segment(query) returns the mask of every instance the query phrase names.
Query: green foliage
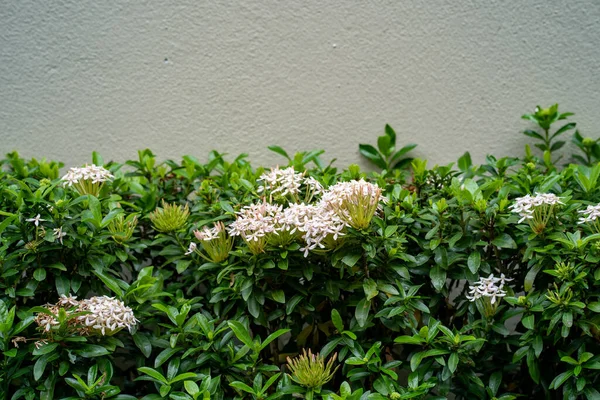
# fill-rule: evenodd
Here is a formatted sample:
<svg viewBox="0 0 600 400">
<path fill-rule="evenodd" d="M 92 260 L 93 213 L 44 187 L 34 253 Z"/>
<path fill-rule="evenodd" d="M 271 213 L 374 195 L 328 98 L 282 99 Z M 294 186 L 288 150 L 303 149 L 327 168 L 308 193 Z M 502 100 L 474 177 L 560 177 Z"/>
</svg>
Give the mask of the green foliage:
<svg viewBox="0 0 600 400">
<path fill-rule="evenodd" d="M 413 158 L 403 157 L 403 156 L 416 147 L 416 144 L 409 144 L 397 150 L 396 149 L 396 133 L 391 126 L 386 124 L 384 132 L 384 135 L 378 137 L 377 144 L 377 148 L 368 144 L 360 144 L 359 147 L 360 154 L 366 158 L 379 168 L 385 170 L 390 171 L 395 168 L 400 169 L 404 168 L 409 165 Z"/>
<path fill-rule="evenodd" d="M 234 223 L 249 205 L 260 211 L 268 184 L 264 168 L 253 168 L 243 154 L 232 160 L 213 150 L 204 164 L 192 156 L 160 162 L 150 150 L 140 151 L 135 161 L 105 163 L 97 152 L 91 161 L 106 168 L 113 177 L 96 194 L 83 194 L 60 181 L 59 163 L 23 159 L 13 152 L 1 161 L 0 185 L 0 399 L 314 399 L 337 400 L 390 399 L 496 399 L 535 398 L 598 399 L 600 379 L 600 248 L 599 165 L 593 153 L 564 168 L 534 157 L 530 151 L 522 158 L 488 156 L 483 165 L 475 165 L 467 152 L 455 164 L 428 167 L 425 160 L 400 161 L 393 131 L 386 128 L 386 134 L 370 152 L 388 172 L 363 173 L 355 164 L 341 171 L 321 161 L 321 151 L 300 152 L 292 157 L 279 146 L 270 148 L 288 160 L 290 169 L 277 171 L 290 179 L 303 179 L 298 185 L 270 187 L 270 193 L 292 192 L 270 197 L 272 214 L 260 214 L 261 223 L 235 235 Z M 102 329 L 86 326 L 85 320 L 94 310 L 79 311 L 62 295 L 88 299 L 93 296 L 112 296 L 131 309 L 138 321 L 134 326 Z M 542 151 L 559 151 L 554 139 L 571 128 L 550 135 L 554 123 L 568 117 L 552 107 L 527 117 L 540 127 Z M 297 223 L 283 218 L 296 207 L 306 213 Z M 255 238 L 265 238 L 260 252 L 250 250 Z M 369 212 L 358 215 L 352 204 L 369 205 Z M 411 166 L 411 177 L 388 169 Z"/>
</svg>

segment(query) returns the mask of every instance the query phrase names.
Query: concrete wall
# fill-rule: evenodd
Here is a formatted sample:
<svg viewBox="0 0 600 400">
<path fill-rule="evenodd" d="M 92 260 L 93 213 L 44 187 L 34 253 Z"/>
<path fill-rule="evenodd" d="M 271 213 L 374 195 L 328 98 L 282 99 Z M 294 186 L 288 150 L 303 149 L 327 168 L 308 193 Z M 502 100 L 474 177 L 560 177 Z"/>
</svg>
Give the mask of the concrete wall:
<svg viewBox="0 0 600 400">
<path fill-rule="evenodd" d="M 234 154 L 248 152 L 253 162 L 269 165 L 282 161 L 265 147 L 276 143 L 291 151 L 325 148 L 327 158 L 337 158 L 339 167 L 360 160 L 357 148 L 359 142 L 373 142 L 387 122 L 397 129 L 400 141 L 420 144 L 414 154 L 441 163 L 453 161 L 468 149 L 479 163 L 488 152 L 499 155 L 521 155 L 527 139 L 519 132 L 529 126 L 519 117 L 539 104 L 545 106 L 559 101 L 562 111 L 573 111 L 583 135 L 600 136 L 600 2 L 596 0 L 566 1 L 531 0 L 521 1 L 462 0 L 322 1 L 258 1 L 136 0 L 4 0 L 0 2 L 0 149 L 3 153 L 16 149 L 27 156 L 61 159 L 69 166 L 90 161 L 91 150 L 98 150 L 107 159 L 123 160 L 136 157 L 136 149 L 148 147 L 163 158 L 177 158 L 186 153 L 204 159 L 211 148 Z"/>
</svg>

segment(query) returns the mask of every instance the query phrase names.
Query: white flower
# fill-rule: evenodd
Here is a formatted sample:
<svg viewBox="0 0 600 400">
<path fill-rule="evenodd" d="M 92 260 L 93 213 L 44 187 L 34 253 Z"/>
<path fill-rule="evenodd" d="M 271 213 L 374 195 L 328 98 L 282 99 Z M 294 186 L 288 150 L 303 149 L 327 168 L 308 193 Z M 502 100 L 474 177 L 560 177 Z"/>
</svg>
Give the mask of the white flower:
<svg viewBox="0 0 600 400">
<path fill-rule="evenodd" d="M 58 240 L 62 245 L 63 243 L 63 237 L 67 235 L 65 231 L 64 233 L 62 230 L 62 227 L 52 229 L 55 236 L 55 240 Z"/>
<path fill-rule="evenodd" d="M 321 201 L 322 206 L 334 212 L 349 225 L 357 229 L 364 229 L 368 227 L 375 212 L 379 206 L 379 203 L 382 198 L 381 194 L 382 190 L 376 185 L 362 180 L 345 182 L 340 182 L 330 187 L 323 195 Z"/>
<path fill-rule="evenodd" d="M 65 181 L 65 186 L 71 186 L 78 183 L 82 180 L 89 180 L 92 184 L 98 183 L 102 183 L 111 179 L 115 177 L 108 171 L 108 170 L 101 166 L 97 166 L 93 164 L 91 165 L 87 165 L 84 167 L 74 167 L 69 170 L 62 178 L 63 181 Z"/>
<path fill-rule="evenodd" d="M 131 333 L 131 328 L 136 325 L 137 321 L 131 308 L 125 306 L 123 302 L 114 298 L 106 296 L 98 296 L 80 301 L 80 311 L 88 311 L 91 313 L 78 317 L 79 321 L 86 326 L 94 330 L 101 332 L 102 335 L 113 334 L 126 327 Z"/>
<path fill-rule="evenodd" d="M 293 167 L 289 167 L 285 169 L 281 169 L 277 167 L 268 172 L 262 174 L 259 179 L 263 183 L 257 188 L 258 193 L 263 193 L 268 195 L 271 199 L 287 199 L 288 201 L 299 202 L 301 201 L 310 202 L 314 196 L 319 194 L 323 191 L 323 187 L 319 181 L 312 177 L 305 177 L 305 173 L 297 173 Z"/>
<path fill-rule="evenodd" d="M 514 280 L 507 278 L 502 273 L 498 279 L 491 273 L 488 278 L 480 278 L 479 281 L 475 282 L 473 286 L 469 286 L 469 295 L 465 296 L 472 302 L 483 297 L 491 297 L 491 304 L 495 304 L 497 299 L 506 296 L 506 291 L 502 290 L 506 282 Z"/>
<path fill-rule="evenodd" d="M 263 185 L 259 186 L 258 193 L 269 192 L 273 195 L 279 195 L 283 197 L 290 195 L 296 196 L 300 192 L 300 188 L 304 180 L 304 174 L 300 173 L 296 173 L 293 167 L 290 167 L 283 170 L 278 167 L 268 172 L 262 174 L 259 178 L 259 180 L 263 181 Z"/>
<path fill-rule="evenodd" d="M 197 248 L 197 247 L 196 243 L 192 242 L 190 242 L 188 249 L 184 254 L 186 255 L 190 255 L 190 254 L 194 253 Z"/>
<path fill-rule="evenodd" d="M 304 251 L 304 256 L 307 257 L 310 250 L 318 249 L 324 249 L 333 243 L 340 237 L 344 235 L 343 231 L 348 225 L 334 212 L 326 207 L 322 204 L 316 205 L 293 204 L 284 211 L 284 220 L 286 225 L 292 228 L 291 230 L 292 234 L 296 229 L 301 232 L 306 245 L 299 250 Z"/>
<path fill-rule="evenodd" d="M 519 214 L 521 218 L 518 222 L 520 223 L 528 219 L 534 219 L 534 214 L 537 207 L 544 205 L 553 206 L 559 204 L 564 204 L 559 197 L 552 193 L 537 193 L 535 196 L 527 195 L 523 197 L 516 198 L 514 204 L 509 207 L 514 212 Z"/>
<path fill-rule="evenodd" d="M 586 209 L 578 211 L 578 213 L 583 214 L 583 216 L 579 218 L 578 224 L 593 222 L 600 216 L 600 204 L 593 206 L 592 205 L 588 205 Z"/>
<path fill-rule="evenodd" d="M 40 222 L 46 220 L 39 218 L 41 217 L 40 214 L 37 214 L 34 218 L 26 219 L 27 222 L 32 222 L 34 223 L 36 227 L 38 227 Z"/>
</svg>

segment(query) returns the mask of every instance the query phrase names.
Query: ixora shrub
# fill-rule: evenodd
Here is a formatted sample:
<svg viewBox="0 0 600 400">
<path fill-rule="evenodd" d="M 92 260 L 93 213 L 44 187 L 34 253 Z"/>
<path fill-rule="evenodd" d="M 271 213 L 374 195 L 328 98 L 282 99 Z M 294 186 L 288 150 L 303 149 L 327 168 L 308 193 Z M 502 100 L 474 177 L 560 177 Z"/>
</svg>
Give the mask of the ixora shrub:
<svg viewBox="0 0 600 400">
<path fill-rule="evenodd" d="M 425 160 L 402 158 L 414 145 L 395 151 L 396 133 L 388 126 L 377 147 L 361 144 L 361 151 L 385 170 L 366 174 L 354 165 L 340 172 L 320 160 L 320 152 L 297 153 L 293 158 L 278 146 L 271 149 L 287 158 L 288 167 L 254 170 L 243 155 L 230 162 L 213 150 L 206 164 L 186 155 L 181 162 L 158 162 L 149 150 L 141 151 L 136 161 L 106 163 L 94 153 L 93 164 L 59 175 L 60 163 L 22 159 L 14 152 L 1 161 L 0 192 L 0 392 L 5 399 L 349 399 L 600 399 L 600 173 L 595 142 L 576 133 L 572 139 L 584 152 L 573 165 L 557 165 L 557 153 L 563 145 L 553 139 L 574 127 L 573 122 L 556 129 L 552 126 L 572 115 L 552 107 L 525 116 L 542 130 L 525 132 L 540 141 L 541 159 L 527 147 L 524 159 L 488 157 L 485 165 L 473 166 L 467 153 L 454 164 L 429 168 Z"/>
</svg>

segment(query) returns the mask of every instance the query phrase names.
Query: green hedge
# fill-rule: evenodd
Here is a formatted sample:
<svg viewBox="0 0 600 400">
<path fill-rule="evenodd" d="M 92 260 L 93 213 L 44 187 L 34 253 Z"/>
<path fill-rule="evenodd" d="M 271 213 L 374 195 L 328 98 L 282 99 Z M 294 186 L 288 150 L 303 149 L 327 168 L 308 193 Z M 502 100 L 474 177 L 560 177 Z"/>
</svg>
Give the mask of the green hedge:
<svg viewBox="0 0 600 400">
<path fill-rule="evenodd" d="M 14 152 L 1 161 L 0 190 L 0 352 L 0 386 L 4 398 L 169 399 L 413 399 L 600 398 L 600 327 L 600 205 L 600 173 L 594 141 L 573 135 L 583 152 L 573 165 L 559 159 L 557 137 L 574 128 L 571 122 L 556 129 L 551 125 L 570 117 L 551 107 L 523 116 L 539 125 L 525 134 L 539 140 L 540 159 L 527 148 L 524 159 L 487 157 L 485 165 L 473 166 L 468 152 L 455 164 L 428 168 L 425 160 L 403 158 L 413 145 L 396 150 L 396 133 L 388 126 L 377 147 L 361 144 L 360 151 L 384 170 L 364 174 L 355 164 L 341 171 L 321 161 L 322 151 L 306 152 L 290 156 L 279 146 L 271 149 L 287 158 L 288 168 L 252 168 L 243 154 L 231 161 L 213 150 L 206 164 L 186 155 L 181 162 L 158 162 L 151 150 L 140 151 L 137 161 L 105 163 L 96 152 L 93 156 L 94 167 L 76 168 L 61 177 L 61 163 L 22 159 Z"/>
</svg>

